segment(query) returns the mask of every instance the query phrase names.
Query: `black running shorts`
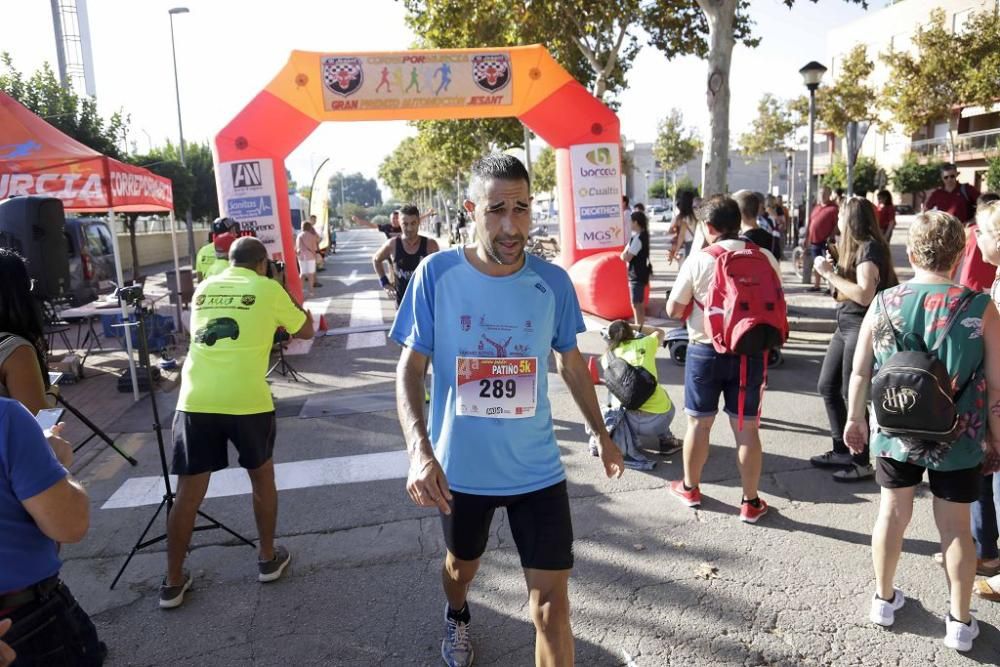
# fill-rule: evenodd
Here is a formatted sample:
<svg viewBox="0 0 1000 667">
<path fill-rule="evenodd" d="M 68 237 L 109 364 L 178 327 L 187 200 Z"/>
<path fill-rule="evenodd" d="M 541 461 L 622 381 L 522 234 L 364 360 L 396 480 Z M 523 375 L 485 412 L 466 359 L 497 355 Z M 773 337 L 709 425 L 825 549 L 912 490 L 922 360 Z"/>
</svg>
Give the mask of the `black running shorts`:
<svg viewBox="0 0 1000 667">
<path fill-rule="evenodd" d="M 904 488 L 916 486 L 922 481 L 924 471 L 927 471 L 930 489 L 934 497 L 951 502 L 968 504 L 979 500 L 982 474 L 980 464 L 972 468 L 950 471 L 936 471 L 910 462 L 900 462 L 890 458 L 878 456 L 876 460 L 876 479 L 880 486 L 886 488 Z"/>
<path fill-rule="evenodd" d="M 276 417 L 274 411 L 247 415 L 231 415 L 211 413 L 189 413 L 178 410 L 175 414 L 172 427 L 174 447 L 171 472 L 178 475 L 192 475 L 222 470 L 228 467 L 228 443 L 232 442 L 236 449 L 240 466 L 249 470 L 257 469 L 272 458 L 276 432 Z"/>
<path fill-rule="evenodd" d="M 485 550 L 494 513 L 497 508 L 506 508 L 509 524 L 523 568 L 546 570 L 567 570 L 573 567 L 573 532 L 566 481 L 533 492 L 510 496 L 493 496 L 469 494 L 452 491 L 451 515 L 441 515 L 447 549 L 458 559 L 468 561 L 478 560 Z"/>
</svg>

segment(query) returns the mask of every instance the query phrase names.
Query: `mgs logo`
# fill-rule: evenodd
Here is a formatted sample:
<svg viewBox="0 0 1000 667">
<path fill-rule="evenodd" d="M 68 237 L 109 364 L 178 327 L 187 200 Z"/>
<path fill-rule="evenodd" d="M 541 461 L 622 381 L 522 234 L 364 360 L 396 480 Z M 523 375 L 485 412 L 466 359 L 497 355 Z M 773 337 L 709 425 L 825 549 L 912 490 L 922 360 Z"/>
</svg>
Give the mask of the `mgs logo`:
<svg viewBox="0 0 1000 667">
<path fill-rule="evenodd" d="M 477 55 L 472 58 L 472 73 L 474 82 L 481 88 L 488 92 L 495 92 L 507 86 L 511 77 L 509 60 L 507 54 L 490 54 L 486 55 Z"/>
<path fill-rule="evenodd" d="M 344 97 L 348 97 L 359 90 L 364 80 L 361 59 L 356 57 L 332 57 L 323 59 L 322 63 L 324 84 L 330 92 Z"/>
<path fill-rule="evenodd" d="M 250 306 L 254 305 L 256 299 L 255 295 L 249 294 L 242 296 L 241 301 L 242 305 L 246 306 Z"/>
</svg>

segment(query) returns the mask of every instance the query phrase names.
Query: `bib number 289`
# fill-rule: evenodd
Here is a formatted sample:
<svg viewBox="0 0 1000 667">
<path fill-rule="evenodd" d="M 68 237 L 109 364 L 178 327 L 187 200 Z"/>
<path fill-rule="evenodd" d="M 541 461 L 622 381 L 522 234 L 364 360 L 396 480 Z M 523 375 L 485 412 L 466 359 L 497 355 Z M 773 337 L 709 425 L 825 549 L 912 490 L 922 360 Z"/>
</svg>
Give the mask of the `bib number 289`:
<svg viewBox="0 0 1000 667">
<path fill-rule="evenodd" d="M 503 380 L 497 379 L 493 380 L 483 379 L 479 382 L 481 390 L 479 395 L 483 398 L 513 398 L 516 396 L 517 384 L 514 379 Z"/>
</svg>

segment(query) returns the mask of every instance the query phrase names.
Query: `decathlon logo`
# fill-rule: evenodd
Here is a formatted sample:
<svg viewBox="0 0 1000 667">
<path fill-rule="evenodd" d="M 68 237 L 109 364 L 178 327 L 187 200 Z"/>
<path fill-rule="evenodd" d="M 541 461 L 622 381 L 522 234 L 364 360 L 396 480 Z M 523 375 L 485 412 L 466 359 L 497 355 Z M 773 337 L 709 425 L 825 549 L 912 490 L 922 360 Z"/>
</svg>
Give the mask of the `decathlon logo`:
<svg viewBox="0 0 1000 667">
<path fill-rule="evenodd" d="M 883 392 L 882 407 L 886 412 L 893 414 L 905 414 L 913 409 L 919 399 L 919 394 L 911 388 L 907 387 L 898 388 L 896 387 L 889 387 Z"/>
<path fill-rule="evenodd" d="M 587 206 L 580 207 L 580 220 L 586 220 L 616 218 L 621 217 L 621 206 L 617 205 Z"/>
<path fill-rule="evenodd" d="M 234 188 L 258 187 L 262 186 L 262 172 L 259 160 L 249 162 L 236 162 L 231 164 L 232 180 Z"/>
</svg>

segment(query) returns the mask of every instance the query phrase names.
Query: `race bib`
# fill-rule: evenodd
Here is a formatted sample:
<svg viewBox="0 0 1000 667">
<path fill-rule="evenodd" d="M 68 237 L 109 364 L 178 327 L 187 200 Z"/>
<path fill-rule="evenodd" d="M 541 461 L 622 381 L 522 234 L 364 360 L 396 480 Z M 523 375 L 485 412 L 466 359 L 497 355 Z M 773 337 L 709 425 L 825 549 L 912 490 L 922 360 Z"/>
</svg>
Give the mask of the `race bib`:
<svg viewBox="0 0 1000 667">
<path fill-rule="evenodd" d="M 483 358 L 458 357 L 456 361 L 457 391 L 456 416 L 465 416 L 500 418 L 526 418 L 535 416 L 537 393 L 537 357 Z"/>
</svg>

